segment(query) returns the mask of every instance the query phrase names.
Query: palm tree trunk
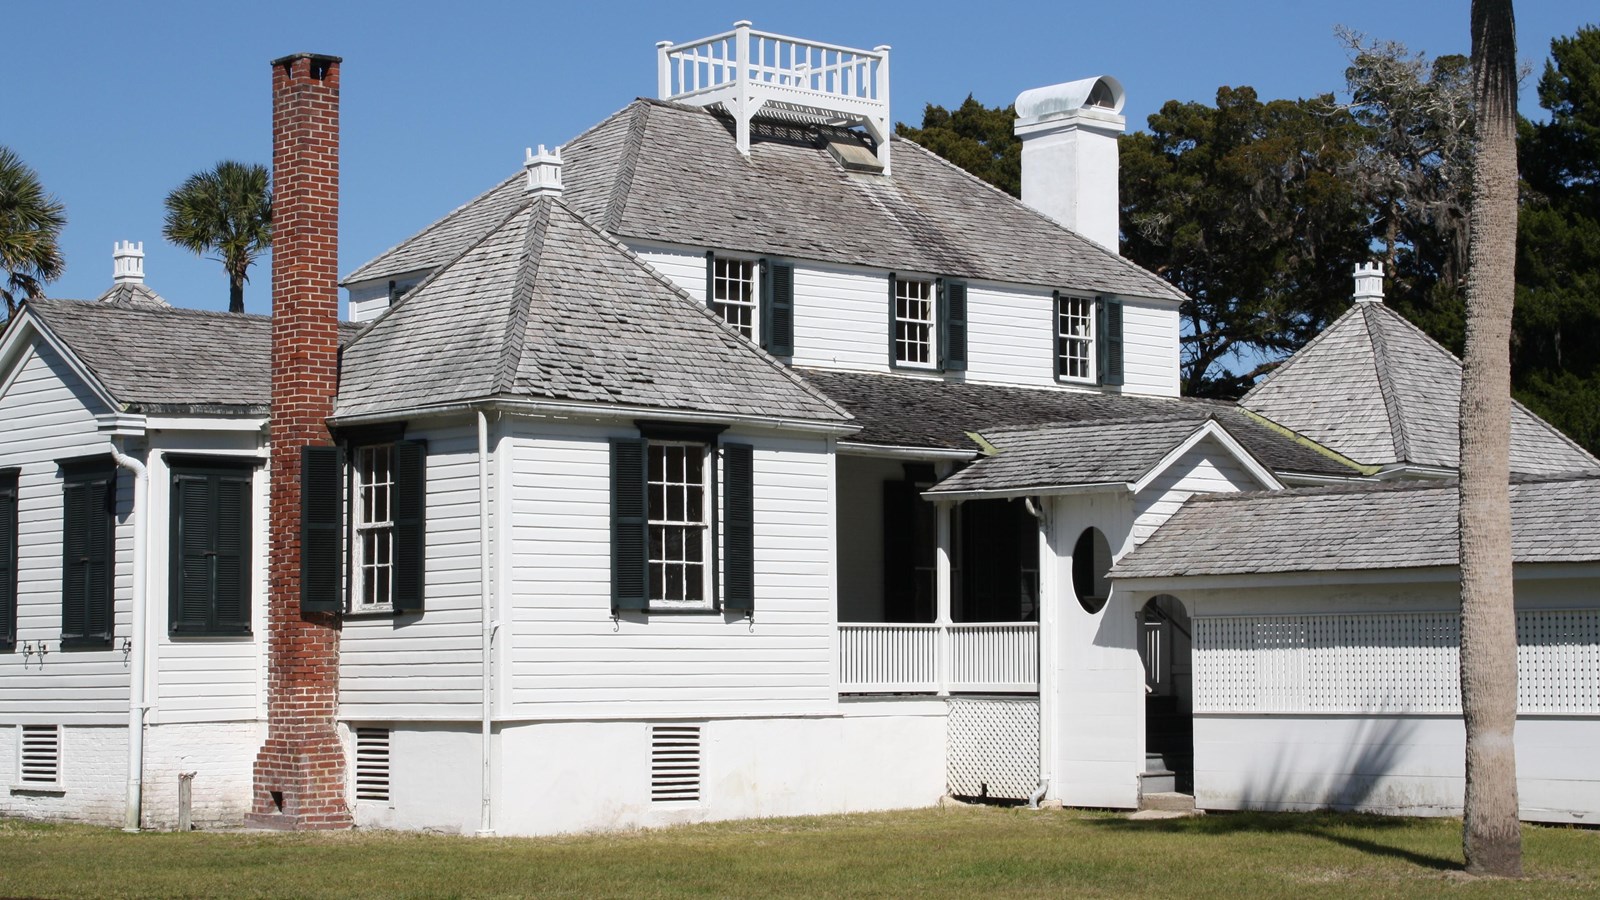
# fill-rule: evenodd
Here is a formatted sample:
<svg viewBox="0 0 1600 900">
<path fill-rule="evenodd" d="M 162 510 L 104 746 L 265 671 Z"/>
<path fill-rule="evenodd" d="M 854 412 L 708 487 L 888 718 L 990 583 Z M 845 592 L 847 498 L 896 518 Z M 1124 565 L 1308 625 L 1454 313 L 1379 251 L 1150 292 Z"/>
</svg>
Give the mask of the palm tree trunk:
<svg viewBox="0 0 1600 900">
<path fill-rule="evenodd" d="M 1460 416 L 1461 695 L 1466 734 L 1466 769 L 1463 845 L 1469 873 L 1515 877 L 1521 875 L 1521 840 L 1513 737 L 1516 722 L 1517 660 L 1509 488 L 1510 384 L 1509 346 L 1514 292 L 1518 178 L 1515 139 L 1516 71 L 1512 0 L 1473 0 L 1471 6 L 1472 52 L 1478 132 L 1475 153 L 1465 352 Z"/>
<path fill-rule="evenodd" d="M 229 313 L 245 313 L 244 296 L 244 279 L 239 275 L 230 273 L 230 298 Z"/>
</svg>

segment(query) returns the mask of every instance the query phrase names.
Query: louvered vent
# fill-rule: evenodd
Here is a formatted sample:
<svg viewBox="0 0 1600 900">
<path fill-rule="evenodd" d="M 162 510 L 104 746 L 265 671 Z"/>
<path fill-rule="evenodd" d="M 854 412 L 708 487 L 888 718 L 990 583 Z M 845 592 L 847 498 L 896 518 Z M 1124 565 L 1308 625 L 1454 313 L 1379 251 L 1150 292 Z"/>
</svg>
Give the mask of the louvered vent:
<svg viewBox="0 0 1600 900">
<path fill-rule="evenodd" d="M 697 725 L 653 725 L 651 729 L 651 802 L 697 802 L 700 796 L 701 760 L 701 728 Z"/>
<path fill-rule="evenodd" d="M 390 730 L 385 728 L 361 727 L 356 729 L 356 764 L 355 768 L 356 796 L 357 800 L 390 801 Z"/>
<path fill-rule="evenodd" d="M 21 729 L 20 782 L 24 784 L 54 785 L 60 782 L 60 753 L 61 743 L 59 726 L 25 725 Z"/>
</svg>

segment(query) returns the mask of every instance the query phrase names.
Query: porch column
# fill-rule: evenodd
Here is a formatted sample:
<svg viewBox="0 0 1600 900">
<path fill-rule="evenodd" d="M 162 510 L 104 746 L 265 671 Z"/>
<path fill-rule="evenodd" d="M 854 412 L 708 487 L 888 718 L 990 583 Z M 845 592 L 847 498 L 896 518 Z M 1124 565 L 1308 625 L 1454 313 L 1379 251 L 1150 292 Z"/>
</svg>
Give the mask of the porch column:
<svg viewBox="0 0 1600 900">
<path fill-rule="evenodd" d="M 952 597 L 952 523 L 954 503 L 940 503 L 936 505 L 937 537 L 936 578 L 936 633 L 938 696 L 948 696 L 950 692 L 952 655 L 951 615 Z"/>
</svg>

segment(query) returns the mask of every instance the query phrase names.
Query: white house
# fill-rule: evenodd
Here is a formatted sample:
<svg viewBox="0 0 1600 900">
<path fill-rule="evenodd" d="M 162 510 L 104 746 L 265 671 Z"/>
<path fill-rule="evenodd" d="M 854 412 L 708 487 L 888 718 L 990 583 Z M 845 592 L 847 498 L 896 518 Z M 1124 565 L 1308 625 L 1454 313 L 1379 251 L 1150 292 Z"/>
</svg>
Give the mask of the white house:
<svg viewBox="0 0 1600 900">
<path fill-rule="evenodd" d="M 98 302 L 32 302 L 0 339 L 0 608 L 12 651 L 0 654 L 1 786 L 0 812 L 164 827 L 177 819 L 178 775 L 192 771 L 196 821 L 286 827 L 374 826 L 520 834 L 928 805 L 947 793 L 1132 808 L 1147 794 L 1191 787 L 1202 806 L 1376 804 L 1333 791 L 1239 792 L 1212 764 L 1237 719 L 1210 702 L 1213 616 L 1237 617 L 1248 596 L 1209 592 L 1212 569 L 1139 561 L 1233 555 L 1205 535 L 1207 510 L 1252 510 L 1257 498 L 1293 497 L 1310 544 L 1329 532 L 1312 525 L 1344 483 L 1449 476 L 1450 358 L 1380 303 L 1362 303 L 1238 405 L 1178 398 L 1179 293 L 1115 253 L 1121 85 L 1102 77 L 1030 91 L 1017 99 L 1025 165 L 1021 203 L 889 131 L 888 47 L 857 50 L 762 33 L 741 22 L 728 34 L 656 48 L 661 99 L 638 99 L 554 150 L 529 151 L 521 171 L 348 275 L 349 324 L 336 321 L 338 58 L 302 54 L 274 61 L 274 318 L 176 310 L 129 276 Z M 1522 410 L 1515 450 L 1518 470 L 1545 477 L 1558 496 L 1585 496 L 1600 463 Z M 1569 516 L 1544 534 L 1582 551 L 1559 603 L 1596 619 L 1594 525 Z M 1590 708 L 1566 710 L 1581 729 L 1595 712 L 1593 627 L 1540 672 L 1587 689 Z M 1366 615 L 1324 591 L 1296 590 L 1306 615 Z M 1413 606 L 1443 611 L 1438 568 Z M 1384 353 L 1429 346 L 1420 374 Z M 1240 727 L 1281 728 L 1273 707 Z M 1590 798 L 1544 818 L 1600 811 Z"/>
</svg>

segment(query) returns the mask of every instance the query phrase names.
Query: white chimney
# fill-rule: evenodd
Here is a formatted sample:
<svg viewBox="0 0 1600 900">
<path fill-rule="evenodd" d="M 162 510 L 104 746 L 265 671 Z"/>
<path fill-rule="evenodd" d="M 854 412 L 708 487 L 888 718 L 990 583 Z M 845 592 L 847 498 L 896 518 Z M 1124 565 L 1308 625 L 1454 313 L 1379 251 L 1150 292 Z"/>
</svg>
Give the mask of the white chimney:
<svg viewBox="0 0 1600 900">
<path fill-rule="evenodd" d="M 1355 290 L 1352 299 L 1357 303 L 1380 303 L 1384 302 L 1383 271 L 1382 265 L 1377 263 L 1357 264 L 1354 273 Z"/>
<path fill-rule="evenodd" d="M 141 242 L 121 241 L 114 243 L 114 284 L 142 284 L 144 280 L 144 254 Z"/>
<path fill-rule="evenodd" d="M 1125 132 L 1124 89 L 1114 77 L 1101 76 L 1024 91 L 1016 100 L 1015 134 L 1022 140 L 1021 181 L 1023 202 L 1072 230 L 1117 253 L 1119 249 L 1118 139 Z"/>
<path fill-rule="evenodd" d="M 561 154 L 559 145 L 554 151 L 547 151 L 545 146 L 540 144 L 537 153 L 530 148 L 526 150 L 525 167 L 527 178 L 525 190 L 529 195 L 559 197 L 564 192 L 561 171 Z"/>
</svg>

